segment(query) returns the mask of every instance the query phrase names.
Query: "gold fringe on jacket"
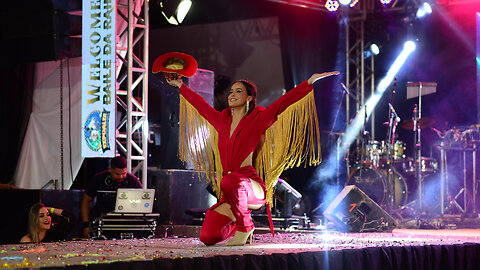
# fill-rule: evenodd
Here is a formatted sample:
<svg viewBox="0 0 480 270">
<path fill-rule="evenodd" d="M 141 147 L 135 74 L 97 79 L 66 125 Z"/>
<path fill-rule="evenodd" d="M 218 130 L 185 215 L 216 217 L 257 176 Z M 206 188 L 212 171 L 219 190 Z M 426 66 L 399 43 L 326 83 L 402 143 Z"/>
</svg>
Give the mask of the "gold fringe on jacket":
<svg viewBox="0 0 480 270">
<path fill-rule="evenodd" d="M 320 164 L 321 160 L 320 134 L 319 130 L 318 119 L 313 91 L 312 91 L 303 98 L 290 106 L 283 112 L 278 117 L 276 122 L 265 131 L 265 140 L 255 160 L 255 167 L 260 177 L 265 181 L 266 189 L 266 201 L 271 207 L 273 204 L 273 196 L 278 178 L 284 170 L 291 168 L 300 166 L 304 161 L 305 165 L 314 166 Z"/>
<path fill-rule="evenodd" d="M 278 116 L 276 122 L 265 131 L 265 139 L 255 157 L 254 166 L 261 178 L 265 181 L 266 189 L 266 203 L 273 206 L 273 196 L 277 179 L 285 169 L 296 167 L 303 163 L 313 166 L 320 164 L 321 159 L 320 134 L 313 90 L 303 98 L 290 106 Z M 185 162 L 191 162 L 197 170 L 206 172 L 208 181 L 212 181 L 214 190 L 219 198 L 221 198 L 220 183 L 222 175 L 222 170 L 218 147 L 218 134 L 211 124 L 206 121 L 187 100 L 180 95 L 180 118 L 179 147 L 178 153 L 181 160 Z"/>
<path fill-rule="evenodd" d="M 214 127 L 202 116 L 199 113 L 196 108 L 191 105 L 184 97 L 180 95 L 179 130 L 179 135 L 178 156 L 183 162 L 192 164 L 196 170 L 205 172 L 208 182 L 212 181 L 212 186 L 218 198 L 221 198 L 220 182 L 222 175 L 222 169 L 218 145 L 218 134 Z"/>
</svg>

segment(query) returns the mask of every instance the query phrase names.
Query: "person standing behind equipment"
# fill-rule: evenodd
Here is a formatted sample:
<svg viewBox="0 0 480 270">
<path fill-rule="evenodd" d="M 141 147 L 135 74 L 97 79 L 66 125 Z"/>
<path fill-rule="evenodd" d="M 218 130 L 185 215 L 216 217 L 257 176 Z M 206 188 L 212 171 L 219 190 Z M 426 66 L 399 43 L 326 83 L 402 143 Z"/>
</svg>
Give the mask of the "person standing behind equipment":
<svg viewBox="0 0 480 270">
<path fill-rule="evenodd" d="M 83 235 L 85 238 L 89 238 L 89 221 L 114 210 L 115 206 L 115 196 L 118 188 L 142 188 L 142 184 L 135 175 L 127 172 L 127 163 L 125 158 L 121 156 L 118 156 L 110 160 L 110 165 L 108 170 L 99 173 L 89 182 L 82 199 L 81 206 L 81 216 L 83 227 Z M 96 201 L 93 207 L 91 207 L 91 203 L 96 196 Z"/>
</svg>

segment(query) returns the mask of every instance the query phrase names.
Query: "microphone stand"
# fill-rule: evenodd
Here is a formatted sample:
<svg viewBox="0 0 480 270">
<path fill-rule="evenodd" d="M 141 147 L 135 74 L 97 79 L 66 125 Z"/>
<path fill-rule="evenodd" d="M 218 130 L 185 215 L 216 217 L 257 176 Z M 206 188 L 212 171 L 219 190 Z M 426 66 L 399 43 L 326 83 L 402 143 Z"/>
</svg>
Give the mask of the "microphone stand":
<svg viewBox="0 0 480 270">
<path fill-rule="evenodd" d="M 333 129 L 335 128 L 338 117 L 342 106 L 343 100 L 346 94 L 353 98 L 356 100 L 358 99 L 350 93 L 350 92 L 342 82 L 341 85 L 343 89 L 341 98 L 337 108 L 332 126 L 329 133 L 329 137 L 327 145 L 330 147 L 333 145 L 331 137 L 332 138 L 334 134 Z M 337 169 L 336 183 L 337 189 L 337 193 L 341 192 L 340 191 L 340 156 L 341 134 L 338 134 L 338 138 L 336 140 L 336 148 L 337 154 L 336 158 L 337 164 L 336 163 Z M 348 159 L 347 161 L 347 167 L 348 165 Z"/>
<path fill-rule="evenodd" d="M 392 151 L 394 151 L 394 147 L 395 135 L 396 127 L 399 121 L 399 118 L 393 106 L 394 99 L 396 93 L 397 77 L 395 77 L 393 85 L 391 103 L 389 103 L 389 127 L 387 136 L 387 145 L 386 143 L 387 151 L 387 187 L 388 187 L 387 191 L 388 197 L 387 196 L 388 207 L 390 211 L 394 211 L 395 199 L 395 185 L 393 173 L 392 162 L 393 164 L 392 157 Z"/>
<path fill-rule="evenodd" d="M 344 90 L 342 91 L 342 95 L 339 103 L 338 104 L 333 123 L 332 124 L 329 134 L 328 145 L 331 150 L 332 148 L 332 138 L 335 134 L 333 133 L 333 129 L 335 128 L 339 113 L 346 93 L 349 94 L 347 91 L 346 87 L 342 84 Z M 337 193 L 341 192 L 340 191 L 340 148 L 341 136 L 342 135 L 338 134 L 338 138 L 336 140 L 336 160 L 337 164 L 336 165 L 336 183 Z"/>
<path fill-rule="evenodd" d="M 388 207 L 390 211 L 394 211 L 395 201 L 395 189 L 392 162 L 393 164 L 392 157 L 392 151 L 394 151 L 394 146 L 396 127 L 399 121 L 399 118 L 391 104 L 389 104 L 389 127 L 387 135 L 387 142 L 386 146 L 387 154 L 386 158 L 387 162 L 387 176 L 388 198 L 387 196 Z"/>
<path fill-rule="evenodd" d="M 361 138 L 362 143 L 361 150 L 360 169 L 360 174 L 359 176 L 361 180 L 362 178 L 362 176 L 364 167 L 365 151 L 366 153 L 365 144 L 366 128 L 366 124 L 368 120 L 367 107 L 365 103 L 364 108 L 364 122 L 363 122 Z"/>
</svg>

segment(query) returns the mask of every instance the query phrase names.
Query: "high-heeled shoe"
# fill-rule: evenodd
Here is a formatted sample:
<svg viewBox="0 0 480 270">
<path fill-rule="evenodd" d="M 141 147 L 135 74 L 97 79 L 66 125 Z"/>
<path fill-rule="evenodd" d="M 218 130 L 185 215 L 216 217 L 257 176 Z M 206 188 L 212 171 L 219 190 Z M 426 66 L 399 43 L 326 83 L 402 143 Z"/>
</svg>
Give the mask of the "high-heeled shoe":
<svg viewBox="0 0 480 270">
<path fill-rule="evenodd" d="M 247 243 L 252 244 L 253 242 L 253 236 L 254 228 L 250 231 L 246 232 L 236 231 L 234 236 L 233 237 L 230 241 L 225 244 L 228 246 L 239 246 L 244 245 Z"/>
</svg>

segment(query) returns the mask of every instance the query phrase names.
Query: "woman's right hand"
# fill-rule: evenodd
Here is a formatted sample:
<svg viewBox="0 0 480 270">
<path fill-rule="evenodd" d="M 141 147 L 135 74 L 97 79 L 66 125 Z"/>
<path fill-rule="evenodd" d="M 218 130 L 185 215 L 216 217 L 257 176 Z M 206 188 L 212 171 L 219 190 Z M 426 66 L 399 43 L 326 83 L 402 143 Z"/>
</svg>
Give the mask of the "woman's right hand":
<svg viewBox="0 0 480 270">
<path fill-rule="evenodd" d="M 316 73 L 311 76 L 308 80 L 308 84 L 311 85 L 316 81 L 323 78 L 334 75 L 337 75 L 341 73 L 338 71 L 331 71 L 333 72 Z"/>
<path fill-rule="evenodd" d="M 164 73 L 166 80 L 166 82 L 172 86 L 180 88 L 182 86 L 183 82 L 181 79 L 182 76 L 176 73 Z"/>
</svg>

